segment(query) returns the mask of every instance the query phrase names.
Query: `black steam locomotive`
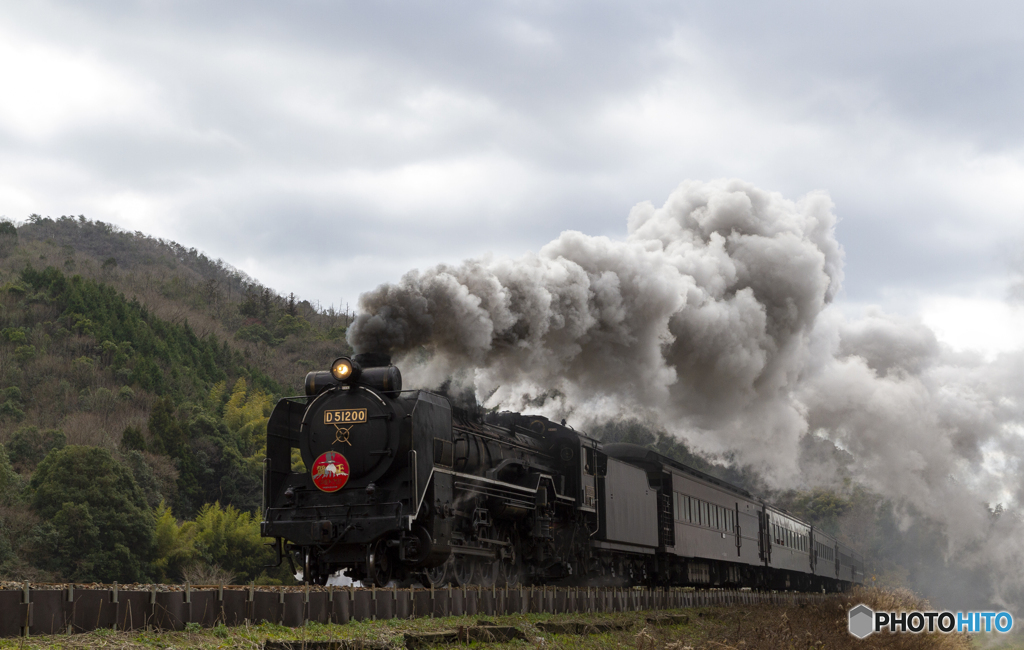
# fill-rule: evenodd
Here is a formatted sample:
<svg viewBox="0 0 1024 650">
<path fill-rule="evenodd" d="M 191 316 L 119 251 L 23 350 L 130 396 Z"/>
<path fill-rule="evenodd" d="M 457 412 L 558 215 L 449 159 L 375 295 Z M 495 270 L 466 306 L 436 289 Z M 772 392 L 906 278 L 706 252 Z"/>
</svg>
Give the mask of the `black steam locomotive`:
<svg viewBox="0 0 1024 650">
<path fill-rule="evenodd" d="M 836 539 L 728 484 L 644 448 L 627 444 L 605 444 L 543 417 L 512 413 L 472 414 L 453 407 L 447 398 L 423 390 L 402 390 L 401 374 L 385 354 L 363 354 L 336 360 L 330 371 L 312 372 L 306 376 L 306 396 L 280 400 L 268 423 L 262 535 L 274 538 L 279 560 L 299 558 L 303 576 L 311 583 L 324 584 L 329 575 L 343 569 L 349 577 L 382 586 L 392 581 L 430 585 L 508 585 L 548 583 L 755 587 L 773 589 L 840 590 L 863 580 L 863 558 Z"/>
</svg>

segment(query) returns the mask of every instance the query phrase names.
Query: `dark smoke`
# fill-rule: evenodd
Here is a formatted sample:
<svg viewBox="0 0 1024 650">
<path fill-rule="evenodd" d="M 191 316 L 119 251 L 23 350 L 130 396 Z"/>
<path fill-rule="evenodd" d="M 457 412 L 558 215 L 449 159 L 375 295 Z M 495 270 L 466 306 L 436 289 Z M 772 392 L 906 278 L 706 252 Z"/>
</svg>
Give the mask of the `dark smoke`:
<svg viewBox="0 0 1024 650">
<path fill-rule="evenodd" d="M 706 454 L 728 456 L 780 488 L 829 486 L 845 475 L 944 528 L 947 558 L 986 567 L 998 577 L 994 598 L 1008 600 L 1024 581 L 1024 525 L 1008 511 L 993 524 L 986 504 L 1016 506 L 1024 495 L 1021 470 L 1024 355 L 1007 354 L 987 363 L 980 356 L 952 353 L 922 324 L 878 314 L 850 323 L 829 307 L 843 280 L 843 252 L 834 235 L 836 220 L 829 196 L 817 191 L 795 202 L 736 180 L 683 183 L 660 209 L 646 202 L 632 209 L 624 242 L 568 231 L 536 253 L 517 260 L 472 261 L 408 273 L 397 285 L 384 285 L 360 297 L 360 314 L 349 331 L 349 341 L 357 351 L 386 350 L 400 356 L 409 385 L 437 385 L 444 381 L 470 389 L 485 406 L 539 412 L 585 424 L 632 417 L 652 421 Z M 846 454 L 809 454 L 806 435 L 835 445 Z"/>
</svg>

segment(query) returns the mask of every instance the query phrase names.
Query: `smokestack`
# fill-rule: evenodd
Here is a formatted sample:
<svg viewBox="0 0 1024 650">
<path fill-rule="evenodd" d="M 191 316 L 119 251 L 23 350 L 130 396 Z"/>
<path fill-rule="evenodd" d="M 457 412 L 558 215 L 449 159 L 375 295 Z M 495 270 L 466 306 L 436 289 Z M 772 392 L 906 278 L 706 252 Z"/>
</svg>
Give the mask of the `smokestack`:
<svg viewBox="0 0 1024 650">
<path fill-rule="evenodd" d="M 364 369 L 378 367 L 386 367 L 391 365 L 391 355 L 384 352 L 362 352 L 354 355 L 353 359 L 358 365 Z"/>
</svg>

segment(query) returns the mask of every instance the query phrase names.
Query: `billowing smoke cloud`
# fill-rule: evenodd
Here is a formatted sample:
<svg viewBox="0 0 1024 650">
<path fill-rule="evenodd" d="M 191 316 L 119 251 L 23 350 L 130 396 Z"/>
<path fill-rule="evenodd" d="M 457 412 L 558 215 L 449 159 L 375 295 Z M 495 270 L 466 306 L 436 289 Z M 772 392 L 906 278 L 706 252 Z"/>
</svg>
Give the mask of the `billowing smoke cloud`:
<svg viewBox="0 0 1024 650">
<path fill-rule="evenodd" d="M 396 285 L 385 285 L 364 295 L 348 339 L 357 351 L 387 350 L 402 356 L 408 383 L 436 383 L 454 376 L 488 405 L 572 418 L 577 423 L 624 416 L 650 418 L 709 454 L 727 454 L 740 464 L 754 467 L 777 486 L 808 487 L 848 472 L 873 489 L 947 525 L 952 555 L 970 548 L 973 558 L 999 558 L 1006 594 L 1024 578 L 1024 531 L 1018 519 L 1004 517 L 996 529 L 986 518 L 985 503 L 1021 504 L 1024 482 L 1020 474 L 1024 356 L 1006 354 L 993 363 L 944 349 L 926 326 L 878 314 L 850 324 L 828 307 L 842 283 L 843 252 L 835 237 L 836 218 L 828 195 L 814 192 L 795 202 L 736 180 L 682 183 L 660 209 L 646 202 L 632 209 L 624 242 L 568 231 L 536 253 L 517 260 L 496 259 L 410 272 Z M 800 441 L 806 434 L 830 440 L 852 455 L 852 467 L 829 467 L 826 461 L 800 464 Z"/>
<path fill-rule="evenodd" d="M 806 428 L 800 407 L 788 396 L 806 361 L 811 332 L 819 313 L 838 291 L 842 275 L 842 252 L 833 235 L 836 220 L 828 196 L 814 193 L 796 203 L 738 181 L 683 184 L 660 210 L 646 202 L 633 209 L 625 242 L 568 231 L 537 253 L 518 260 L 476 261 L 407 274 L 397 286 L 386 285 L 361 297 L 360 315 L 351 329 L 350 341 L 357 350 L 390 350 L 401 353 L 425 347 L 433 353 L 428 369 L 437 379 L 463 368 L 475 368 L 471 382 L 491 403 L 517 409 L 541 407 L 555 416 L 645 411 L 688 431 L 713 452 L 739 448 L 755 425 L 763 442 L 791 449 Z M 771 450 L 763 460 L 747 455 L 743 461 L 777 466 L 782 457 L 794 472 L 793 460 Z"/>
</svg>

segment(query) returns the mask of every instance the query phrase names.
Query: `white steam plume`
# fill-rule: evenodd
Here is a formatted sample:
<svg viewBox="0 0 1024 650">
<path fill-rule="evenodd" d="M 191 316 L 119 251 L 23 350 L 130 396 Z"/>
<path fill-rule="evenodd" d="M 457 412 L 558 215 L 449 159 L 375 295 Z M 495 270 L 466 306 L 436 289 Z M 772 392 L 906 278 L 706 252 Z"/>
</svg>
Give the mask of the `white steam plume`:
<svg viewBox="0 0 1024 650">
<path fill-rule="evenodd" d="M 646 202 L 632 209 L 624 242 L 568 231 L 536 253 L 518 260 L 496 259 L 410 272 L 396 285 L 384 285 L 364 295 L 348 339 L 356 350 L 408 354 L 402 365 L 412 383 L 457 377 L 490 406 L 538 412 L 582 422 L 620 416 L 651 418 L 705 452 L 730 454 L 740 464 L 752 466 L 778 487 L 807 487 L 837 475 L 829 465 L 800 466 L 800 438 L 809 434 L 829 439 L 852 454 L 854 477 L 886 496 L 905 501 L 948 527 L 952 553 L 976 548 L 975 557 L 999 558 L 1004 595 L 1024 581 L 1024 532 L 1017 519 L 1007 518 L 994 530 L 985 519 L 984 503 L 1021 504 L 1024 486 L 1020 473 L 1024 355 L 1004 355 L 992 363 L 945 350 L 925 326 L 878 314 L 850 324 L 827 307 L 842 285 L 843 252 L 835 237 L 833 206 L 826 193 L 814 192 L 795 202 L 737 180 L 682 183 L 660 209 Z"/>
</svg>

